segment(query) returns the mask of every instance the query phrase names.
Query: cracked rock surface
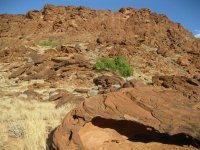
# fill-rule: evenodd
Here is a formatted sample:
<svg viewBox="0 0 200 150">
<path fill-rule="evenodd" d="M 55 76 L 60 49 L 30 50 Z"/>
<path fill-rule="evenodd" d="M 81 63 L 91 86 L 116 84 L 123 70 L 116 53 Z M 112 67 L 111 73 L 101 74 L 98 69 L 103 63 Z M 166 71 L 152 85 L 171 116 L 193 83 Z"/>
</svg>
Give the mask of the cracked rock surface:
<svg viewBox="0 0 200 150">
<path fill-rule="evenodd" d="M 174 138 L 179 135 L 184 134 L 195 139 L 200 140 L 200 109 L 196 107 L 200 102 L 191 103 L 189 99 L 182 94 L 181 92 L 161 87 L 155 87 L 148 86 L 144 87 L 123 89 L 117 92 L 109 93 L 105 95 L 100 95 L 88 99 L 83 102 L 79 106 L 68 113 L 60 126 L 56 130 L 53 137 L 53 142 L 54 148 L 61 150 L 72 148 L 73 149 L 99 149 L 103 147 L 106 149 L 111 149 L 113 145 L 120 145 L 124 145 L 126 149 L 130 149 L 133 141 L 139 135 L 144 138 L 145 137 L 155 141 L 157 136 L 157 140 L 168 135 L 169 140 Z M 116 148 L 120 150 L 120 147 Z"/>
</svg>

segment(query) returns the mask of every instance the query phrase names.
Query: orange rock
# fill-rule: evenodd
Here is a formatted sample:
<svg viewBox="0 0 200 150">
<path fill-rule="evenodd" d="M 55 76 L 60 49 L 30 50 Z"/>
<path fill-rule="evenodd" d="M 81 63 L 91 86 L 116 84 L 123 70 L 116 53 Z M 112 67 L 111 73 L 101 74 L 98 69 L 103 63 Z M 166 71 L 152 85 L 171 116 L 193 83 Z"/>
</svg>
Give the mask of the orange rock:
<svg viewBox="0 0 200 150">
<path fill-rule="evenodd" d="M 152 80 L 154 84 L 154 85 L 163 86 L 166 88 L 172 88 L 179 91 L 183 93 L 183 95 L 188 97 L 190 100 L 191 101 L 200 101 L 200 80 L 199 82 L 198 78 L 195 78 L 196 76 L 193 78 L 189 78 L 182 76 L 154 76 Z"/>
<path fill-rule="evenodd" d="M 190 63 L 187 57 L 179 57 L 177 61 L 178 63 L 179 64 L 183 66 L 187 66 L 191 64 Z"/>
<path fill-rule="evenodd" d="M 73 149 L 88 149 L 94 150 L 103 148 L 112 150 L 111 143 L 114 143 L 120 147 L 122 142 L 126 150 L 134 147 L 133 145 L 134 139 L 137 140 L 137 136 L 139 136 L 152 141 L 160 139 L 164 139 L 167 137 L 173 141 L 172 143 L 175 142 L 177 137 L 169 135 L 175 135 L 183 133 L 196 139 L 200 140 L 200 117 L 199 119 L 200 111 L 197 107 L 197 102 L 191 103 L 191 101 L 180 92 L 173 90 L 169 90 L 159 87 L 145 87 L 123 89 L 119 92 L 115 92 L 90 98 L 86 100 L 76 108 L 67 114 L 62 123 L 55 131 L 53 137 L 53 147 L 58 150 Z"/>
</svg>

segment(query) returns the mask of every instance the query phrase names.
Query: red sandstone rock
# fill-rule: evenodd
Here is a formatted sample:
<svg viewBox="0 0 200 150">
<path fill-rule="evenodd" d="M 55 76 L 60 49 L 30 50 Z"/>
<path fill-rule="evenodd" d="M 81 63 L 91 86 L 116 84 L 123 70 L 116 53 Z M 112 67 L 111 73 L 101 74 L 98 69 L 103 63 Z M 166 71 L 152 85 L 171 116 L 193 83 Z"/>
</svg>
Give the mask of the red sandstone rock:
<svg viewBox="0 0 200 150">
<path fill-rule="evenodd" d="M 60 51 L 67 53 L 76 53 L 80 52 L 80 49 L 76 48 L 78 47 L 69 46 L 61 45 Z"/>
<path fill-rule="evenodd" d="M 12 73 L 9 77 L 10 78 L 15 78 L 23 74 L 27 69 L 28 67 L 29 69 L 30 65 L 26 65 L 23 67 L 21 67 Z"/>
<path fill-rule="evenodd" d="M 35 65 L 40 64 L 44 62 L 44 60 L 42 56 L 43 55 L 38 54 L 34 52 L 30 54 L 29 55 L 28 62 L 34 64 Z"/>
<path fill-rule="evenodd" d="M 104 75 L 100 76 L 96 78 L 93 80 L 94 82 L 97 86 L 100 85 L 104 87 L 105 88 L 111 87 L 113 85 L 117 85 L 115 84 L 119 85 L 123 85 L 124 83 L 123 79 L 119 77 L 115 76 L 109 76 Z"/>
<path fill-rule="evenodd" d="M 152 80 L 154 84 L 154 85 L 163 86 L 166 88 L 172 88 L 177 90 L 183 93 L 183 95 L 187 96 L 191 101 L 191 102 L 194 101 L 200 102 L 200 82 L 199 80 L 194 78 L 194 79 L 181 76 L 154 76 Z"/>
<path fill-rule="evenodd" d="M 32 100 L 42 101 L 43 99 L 42 100 L 42 95 L 36 92 L 32 89 L 29 89 L 25 91 L 24 90 L 23 94 L 27 95 L 27 99 Z"/>
<path fill-rule="evenodd" d="M 58 108 L 68 103 L 69 105 L 69 103 L 72 104 L 72 103 L 76 105 L 77 105 L 83 101 L 84 101 L 84 98 L 80 96 L 77 96 L 73 94 L 68 92 L 69 91 L 61 90 L 56 90 L 58 91 L 54 91 L 53 94 L 52 92 L 49 98 L 49 101 L 56 101 L 57 103 L 56 108 Z"/>
<path fill-rule="evenodd" d="M 141 87 L 145 86 L 144 82 L 140 79 L 133 79 L 127 82 L 123 85 L 123 88 L 134 87 Z"/>
<path fill-rule="evenodd" d="M 177 59 L 178 63 L 179 64 L 183 66 L 187 66 L 191 64 L 190 63 L 187 56 L 182 56 L 184 57 L 179 57 L 178 61 Z"/>
<path fill-rule="evenodd" d="M 42 13 L 40 11 L 36 10 L 31 10 L 33 11 L 29 11 L 27 14 L 27 17 L 31 19 L 40 19 L 42 15 Z"/>
<path fill-rule="evenodd" d="M 199 69 L 200 67 L 199 51 L 200 47 L 200 40 L 194 38 L 192 34 L 186 30 L 178 23 L 171 22 L 165 15 L 160 15 L 153 13 L 147 9 L 143 9 L 123 8 L 115 12 L 104 10 L 92 10 L 84 7 L 62 6 L 56 6 L 47 4 L 42 11 L 31 11 L 26 15 L 0 15 L 0 36 L 2 40 L 0 48 L 3 48 L 8 46 L 13 47 L 12 41 L 18 47 L 23 44 L 24 39 L 31 39 L 31 44 L 36 43 L 39 39 L 43 40 L 43 35 L 54 37 L 61 43 L 66 40 L 66 42 L 73 42 L 77 43 L 81 42 L 90 43 L 90 45 L 102 45 L 113 46 L 114 48 L 106 53 L 105 51 L 99 56 L 109 56 L 113 57 L 117 55 L 123 55 L 128 59 L 136 54 L 140 57 L 147 57 L 143 52 L 142 44 L 152 48 L 157 49 L 157 53 L 169 58 L 169 63 L 172 61 L 174 56 L 178 55 L 182 56 L 190 54 L 190 64 L 194 64 L 194 69 Z M 80 53 L 80 49 L 72 46 L 64 46 L 63 51 L 69 54 L 74 53 Z M 179 63 L 187 67 L 190 66 L 187 60 L 183 60 Z M 170 65 L 162 66 L 162 67 L 157 63 L 154 69 L 159 70 L 166 67 Z M 5 51 L 7 62 L 13 52 L 9 54 Z M 154 60 L 160 56 L 151 52 L 150 56 L 155 56 Z M 9 40 L 11 36 L 13 38 L 11 43 Z M 175 67 L 172 72 L 177 70 L 175 65 Z M 143 67 L 139 67 L 142 71 Z"/>
<path fill-rule="evenodd" d="M 55 130 L 53 138 L 53 145 L 56 150 L 75 149 L 99 149 L 106 146 L 106 142 L 116 142 L 120 147 L 120 144 L 125 142 L 124 147 L 131 147 L 128 140 L 138 135 L 145 137 L 151 136 L 151 140 L 156 137 L 156 130 L 158 135 L 162 137 L 162 133 L 166 133 L 170 135 L 176 135 L 174 134 L 184 133 L 197 139 L 200 140 L 200 124 L 199 126 L 200 118 L 199 119 L 200 111 L 197 107 L 198 103 L 191 103 L 189 99 L 183 96 L 180 92 L 173 90 L 169 90 L 159 87 L 142 87 L 138 88 L 131 88 L 123 89 L 119 92 L 110 93 L 106 95 L 101 95 L 87 99 L 79 106 L 66 115 L 61 125 Z M 112 149 L 110 146 L 105 149 Z"/>
</svg>

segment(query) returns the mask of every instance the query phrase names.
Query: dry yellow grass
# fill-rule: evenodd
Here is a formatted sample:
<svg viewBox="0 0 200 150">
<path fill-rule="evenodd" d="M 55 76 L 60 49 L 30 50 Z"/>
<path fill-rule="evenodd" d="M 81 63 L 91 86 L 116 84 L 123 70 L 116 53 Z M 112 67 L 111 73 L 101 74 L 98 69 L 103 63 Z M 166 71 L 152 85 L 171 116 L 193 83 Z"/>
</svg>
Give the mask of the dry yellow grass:
<svg viewBox="0 0 200 150">
<path fill-rule="evenodd" d="M 55 104 L 49 102 L 25 101 L 18 99 L 10 99 L 5 97 L 0 99 L 0 149 L 3 150 L 46 150 L 46 140 L 48 137 L 49 132 L 59 125 L 66 114 L 68 112 L 73 108 L 73 104 L 69 104 L 58 109 L 55 109 Z M 13 135 L 16 136 L 18 137 L 13 137 Z"/>
</svg>

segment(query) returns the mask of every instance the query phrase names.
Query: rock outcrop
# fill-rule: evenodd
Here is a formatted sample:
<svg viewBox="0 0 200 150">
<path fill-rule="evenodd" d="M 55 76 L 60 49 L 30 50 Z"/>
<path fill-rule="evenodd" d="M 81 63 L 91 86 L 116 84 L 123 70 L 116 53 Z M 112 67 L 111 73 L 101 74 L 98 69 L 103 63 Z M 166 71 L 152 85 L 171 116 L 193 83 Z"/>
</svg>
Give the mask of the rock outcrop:
<svg viewBox="0 0 200 150">
<path fill-rule="evenodd" d="M 183 93 L 183 95 L 189 98 L 191 102 L 195 101 L 196 102 L 200 102 L 200 81 L 197 77 L 195 78 L 189 78 L 181 76 L 155 76 L 154 78 L 153 76 L 153 81 L 154 85 L 162 86 L 166 88 L 171 88 L 179 91 Z"/>
<path fill-rule="evenodd" d="M 170 90 L 160 87 L 151 87 L 147 86 L 145 87 L 121 89 L 122 91 L 110 93 L 106 95 L 101 95 L 87 99 L 79 106 L 66 115 L 61 125 L 55 130 L 53 138 L 53 145 L 56 150 L 75 149 L 98 149 L 103 148 L 108 149 L 112 149 L 113 144 L 120 146 L 116 149 L 120 149 L 121 143 L 124 147 L 124 149 L 131 149 L 131 142 L 137 139 L 137 136 L 153 140 L 165 137 L 167 135 L 174 137 L 178 135 L 184 134 L 195 139 L 200 140 L 200 115 L 199 102 L 191 103 L 189 99 L 180 92 L 174 90 Z"/>
<path fill-rule="evenodd" d="M 108 88 L 112 86 L 113 85 L 117 85 L 122 86 L 124 83 L 123 79 L 117 76 L 109 76 L 104 75 L 100 76 L 96 78 L 93 79 L 95 80 L 93 80 L 95 84 L 95 85 L 99 86 L 99 85 L 105 88 Z"/>
<path fill-rule="evenodd" d="M 58 108 L 64 105 L 65 104 L 69 103 L 77 105 L 83 101 L 84 101 L 84 98 L 80 96 L 77 96 L 67 91 L 63 90 L 58 90 L 54 91 L 54 92 L 50 94 L 49 101 L 53 101 L 57 103 L 56 108 Z"/>
</svg>

